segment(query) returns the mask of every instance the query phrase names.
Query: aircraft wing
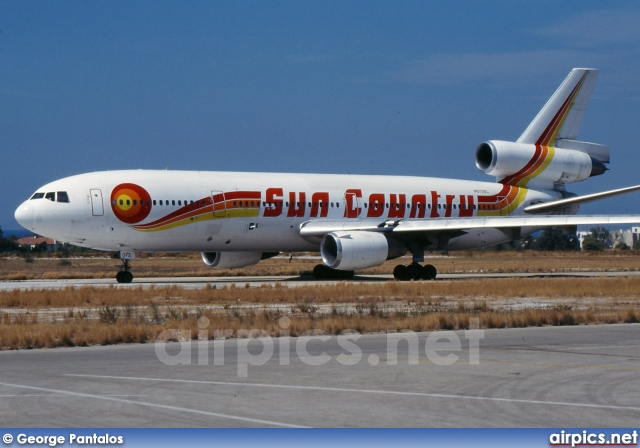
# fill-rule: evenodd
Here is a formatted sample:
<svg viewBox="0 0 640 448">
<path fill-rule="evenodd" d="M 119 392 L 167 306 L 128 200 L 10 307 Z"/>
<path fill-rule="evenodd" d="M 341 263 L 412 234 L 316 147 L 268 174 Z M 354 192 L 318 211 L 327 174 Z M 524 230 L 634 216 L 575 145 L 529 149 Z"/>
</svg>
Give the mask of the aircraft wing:
<svg viewBox="0 0 640 448">
<path fill-rule="evenodd" d="M 546 215 L 544 216 L 483 217 L 424 220 L 408 220 L 400 222 L 393 230 L 394 233 L 421 232 L 460 231 L 485 228 L 493 228 L 502 229 L 528 227 L 549 227 L 556 226 L 560 227 L 582 225 L 602 225 L 635 224 L 640 223 L 640 215 L 586 215 L 578 216 Z"/>
<path fill-rule="evenodd" d="M 566 208 L 600 200 L 607 198 L 640 190 L 640 185 L 629 187 L 581 196 L 577 196 L 559 200 L 532 205 L 529 206 L 524 209 L 525 212 L 534 214 L 541 213 L 549 213 Z"/>
<path fill-rule="evenodd" d="M 485 228 L 508 229 L 526 227 L 540 227 L 588 225 L 640 224 L 640 215 L 537 215 L 535 216 L 473 217 L 463 218 L 411 219 L 385 220 L 378 222 L 374 221 L 340 220 L 308 221 L 300 225 L 300 235 L 305 236 L 322 236 L 328 233 L 339 231 L 375 231 L 390 232 L 406 240 L 412 233 L 419 234 L 455 233 L 463 234 L 468 230 Z"/>
</svg>

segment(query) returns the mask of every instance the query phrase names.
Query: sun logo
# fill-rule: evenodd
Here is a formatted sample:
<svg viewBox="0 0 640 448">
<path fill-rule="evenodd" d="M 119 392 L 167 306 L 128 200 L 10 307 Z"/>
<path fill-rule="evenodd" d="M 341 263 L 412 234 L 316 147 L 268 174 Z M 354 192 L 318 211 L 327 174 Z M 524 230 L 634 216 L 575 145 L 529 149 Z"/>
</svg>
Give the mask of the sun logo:
<svg viewBox="0 0 640 448">
<path fill-rule="evenodd" d="M 143 188 L 137 185 L 129 183 L 125 183 L 119 185 L 114 188 L 111 194 L 111 206 L 114 213 L 119 220 L 125 223 L 130 224 L 138 223 L 145 219 L 149 214 L 151 210 L 151 199 L 149 193 Z"/>
</svg>

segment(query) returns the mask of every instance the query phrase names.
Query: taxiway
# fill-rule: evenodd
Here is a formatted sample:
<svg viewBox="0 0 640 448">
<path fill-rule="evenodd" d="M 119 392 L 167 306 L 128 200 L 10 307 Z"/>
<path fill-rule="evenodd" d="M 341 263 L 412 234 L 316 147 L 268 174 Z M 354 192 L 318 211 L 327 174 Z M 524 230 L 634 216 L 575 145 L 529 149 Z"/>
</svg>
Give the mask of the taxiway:
<svg viewBox="0 0 640 448">
<path fill-rule="evenodd" d="M 26 427 L 352 427 L 635 427 L 640 417 L 640 387 L 637 380 L 640 370 L 640 324 L 612 325 L 485 330 L 480 339 L 464 332 L 408 333 L 353 335 L 352 345 L 344 345 L 336 336 L 323 340 L 317 337 L 273 339 L 273 353 L 269 354 L 265 340 L 221 340 L 118 346 L 0 352 L 0 418 L 6 427 Z M 440 361 L 451 354 L 456 360 L 447 366 Z M 474 337 L 479 343 L 478 352 L 473 352 Z"/>
</svg>

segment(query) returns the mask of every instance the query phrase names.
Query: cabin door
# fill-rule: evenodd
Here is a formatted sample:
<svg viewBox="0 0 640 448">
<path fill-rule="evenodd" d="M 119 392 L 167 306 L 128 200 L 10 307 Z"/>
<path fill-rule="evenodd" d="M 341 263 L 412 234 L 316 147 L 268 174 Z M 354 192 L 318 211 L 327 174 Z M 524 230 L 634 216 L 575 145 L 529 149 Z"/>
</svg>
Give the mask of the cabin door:
<svg viewBox="0 0 640 448">
<path fill-rule="evenodd" d="M 224 192 L 217 190 L 211 190 L 211 196 L 213 204 L 213 216 L 217 218 L 222 218 L 226 216 L 226 205 Z"/>
<path fill-rule="evenodd" d="M 90 194 L 92 209 L 92 216 L 104 216 L 104 209 L 103 202 L 102 193 L 100 189 L 90 189 Z"/>
</svg>

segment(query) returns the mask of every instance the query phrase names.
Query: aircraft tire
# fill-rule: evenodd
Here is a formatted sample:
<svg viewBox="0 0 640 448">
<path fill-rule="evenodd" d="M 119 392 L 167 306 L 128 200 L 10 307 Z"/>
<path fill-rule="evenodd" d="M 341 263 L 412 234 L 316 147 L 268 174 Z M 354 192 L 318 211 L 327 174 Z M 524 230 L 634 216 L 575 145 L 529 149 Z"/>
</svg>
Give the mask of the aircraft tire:
<svg viewBox="0 0 640 448">
<path fill-rule="evenodd" d="M 129 271 L 119 271 L 116 275 L 116 281 L 119 283 L 131 283 L 134 277 L 132 273 Z"/>
<path fill-rule="evenodd" d="M 425 280 L 435 280 L 435 279 L 437 275 L 437 270 L 434 265 L 427 264 L 422 267 L 421 278 Z"/>
<path fill-rule="evenodd" d="M 410 279 L 409 276 L 409 271 L 407 266 L 405 265 L 397 265 L 394 269 L 393 271 L 393 275 L 396 280 L 405 281 Z"/>
<path fill-rule="evenodd" d="M 423 275 L 423 269 L 421 265 L 417 263 L 413 263 L 408 266 L 407 267 L 407 280 L 421 280 Z"/>
</svg>

